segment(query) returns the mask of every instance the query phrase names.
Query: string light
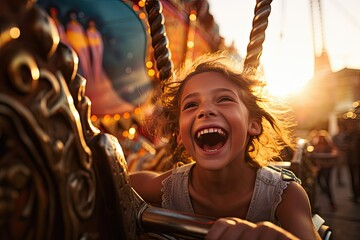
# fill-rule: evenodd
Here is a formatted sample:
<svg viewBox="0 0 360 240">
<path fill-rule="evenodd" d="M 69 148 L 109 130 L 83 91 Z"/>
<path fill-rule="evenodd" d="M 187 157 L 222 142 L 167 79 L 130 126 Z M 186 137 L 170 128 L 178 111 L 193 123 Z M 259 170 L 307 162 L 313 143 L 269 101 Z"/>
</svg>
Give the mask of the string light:
<svg viewBox="0 0 360 240">
<path fill-rule="evenodd" d="M 197 18 L 196 14 L 192 13 L 189 15 L 189 20 L 192 21 L 196 21 Z"/>
<path fill-rule="evenodd" d="M 125 119 L 129 119 L 130 117 L 130 116 L 129 112 L 125 112 L 123 115 L 124 120 Z"/>
<path fill-rule="evenodd" d="M 110 115 L 106 114 L 103 118 L 104 121 L 110 121 L 111 119 Z"/>
<path fill-rule="evenodd" d="M 120 114 L 115 114 L 113 118 L 116 122 L 117 121 L 120 120 L 121 116 L 120 118 Z"/>
<path fill-rule="evenodd" d="M 132 126 L 129 130 L 129 134 L 131 135 L 135 135 L 136 131 L 137 130 L 133 127 Z"/>
<path fill-rule="evenodd" d="M 146 63 L 146 67 L 149 68 L 149 69 L 153 67 L 153 62 L 151 61 L 147 61 Z"/>
<path fill-rule="evenodd" d="M 142 13 L 139 13 L 139 18 L 142 20 L 146 19 L 147 16 L 146 15 L 144 12 L 140 12 Z"/>
<path fill-rule="evenodd" d="M 12 39 L 17 39 L 20 35 L 20 29 L 16 27 L 14 27 L 10 29 L 9 34 Z"/>
<path fill-rule="evenodd" d="M 187 43 L 187 47 L 191 49 L 192 48 L 193 48 L 195 44 L 194 43 L 193 41 L 188 41 Z"/>
<path fill-rule="evenodd" d="M 140 10 L 139 6 L 135 4 L 136 5 L 133 5 L 132 9 L 136 12 Z"/>
<path fill-rule="evenodd" d="M 352 106 L 355 108 L 359 106 L 359 101 L 356 101 L 352 103 Z"/>
<path fill-rule="evenodd" d="M 122 132 L 122 136 L 125 138 L 127 138 L 129 134 L 129 132 L 125 130 Z"/>
<path fill-rule="evenodd" d="M 95 122 L 99 119 L 98 118 L 96 115 L 92 115 L 91 117 L 91 121 L 94 122 Z"/>
<path fill-rule="evenodd" d="M 310 145 L 309 146 L 308 145 L 306 149 L 308 153 L 309 152 L 310 153 L 314 151 L 314 147 Z"/>
<path fill-rule="evenodd" d="M 134 109 L 134 113 L 136 114 L 140 114 L 141 113 L 141 109 L 137 107 L 137 108 Z"/>
<path fill-rule="evenodd" d="M 153 77 L 156 73 L 154 69 L 149 69 L 148 71 L 148 75 L 151 77 Z"/>
<path fill-rule="evenodd" d="M 140 7 L 144 7 L 145 5 L 145 0 L 142 0 L 138 2 L 138 4 Z"/>
</svg>

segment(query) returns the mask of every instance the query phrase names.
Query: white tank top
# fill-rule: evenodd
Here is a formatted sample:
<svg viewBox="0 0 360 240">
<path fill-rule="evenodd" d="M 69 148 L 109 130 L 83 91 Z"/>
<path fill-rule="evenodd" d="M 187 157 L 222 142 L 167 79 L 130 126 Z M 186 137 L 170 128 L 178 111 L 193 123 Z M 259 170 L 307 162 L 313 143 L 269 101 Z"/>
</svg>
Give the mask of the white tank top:
<svg viewBox="0 0 360 240">
<path fill-rule="evenodd" d="M 275 224 L 279 225 L 275 215 L 276 208 L 282 199 L 283 190 L 287 188 L 289 181 L 294 180 L 299 182 L 300 180 L 296 178 L 294 174 L 288 170 L 282 169 L 283 170 L 271 167 L 263 167 L 258 169 L 252 198 L 246 216 L 246 220 L 253 222 L 265 221 L 269 221 Z M 189 176 L 191 168 L 196 164 L 192 163 L 175 168 L 170 176 L 163 180 L 162 185 L 163 185 L 162 190 L 163 193 L 162 198 L 162 207 L 168 209 L 176 210 L 186 212 L 195 213 L 190 199 L 189 190 Z"/>
</svg>

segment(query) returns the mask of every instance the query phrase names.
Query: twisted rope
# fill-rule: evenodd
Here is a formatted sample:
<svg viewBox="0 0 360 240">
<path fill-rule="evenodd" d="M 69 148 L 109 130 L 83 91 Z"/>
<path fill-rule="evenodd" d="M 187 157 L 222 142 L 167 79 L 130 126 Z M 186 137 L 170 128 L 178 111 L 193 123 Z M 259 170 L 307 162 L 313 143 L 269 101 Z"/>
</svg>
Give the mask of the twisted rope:
<svg viewBox="0 0 360 240">
<path fill-rule="evenodd" d="M 168 45 L 168 39 L 166 35 L 166 32 L 164 24 L 165 21 L 162 12 L 162 5 L 160 0 L 147 0 L 145 6 L 146 11 L 148 15 L 148 20 L 150 28 L 152 41 L 152 46 L 154 50 L 154 55 L 156 62 L 156 66 L 159 72 L 159 76 L 160 84 L 163 91 L 164 89 L 163 82 L 172 75 L 173 69 L 173 64 L 171 58 L 171 53 Z"/>
<path fill-rule="evenodd" d="M 247 47 L 247 54 L 245 60 L 245 66 L 248 66 L 257 69 L 260 63 L 260 57 L 262 53 L 262 49 L 263 49 L 262 45 L 265 39 L 265 31 L 268 25 L 268 18 L 270 14 L 271 10 L 271 5 L 272 0 L 257 0 L 256 6 L 255 8 L 253 21 L 252 30 L 250 34 L 250 39 L 249 43 Z"/>
</svg>

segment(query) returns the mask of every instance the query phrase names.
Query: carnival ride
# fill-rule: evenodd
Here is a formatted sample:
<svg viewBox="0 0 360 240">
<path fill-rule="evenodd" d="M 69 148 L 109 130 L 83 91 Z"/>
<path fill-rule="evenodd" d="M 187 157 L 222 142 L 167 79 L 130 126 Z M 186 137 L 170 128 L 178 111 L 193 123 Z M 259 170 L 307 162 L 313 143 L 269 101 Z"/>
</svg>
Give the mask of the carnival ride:
<svg viewBox="0 0 360 240">
<path fill-rule="evenodd" d="M 156 67 L 155 53 L 151 45 L 150 26 L 147 20 L 147 14 L 145 8 L 145 1 L 120 0 L 102 2 L 96 1 L 68 0 L 61 1 L 55 0 L 39 0 L 36 4 L 47 10 L 58 27 L 61 41 L 74 49 L 80 60 L 79 71 L 87 80 L 86 95 L 92 99 L 91 120 L 96 127 L 117 137 L 121 143 L 128 161 L 129 169 L 141 169 L 145 158 L 153 158 L 155 153 L 159 156 L 158 146 L 144 129 L 142 120 L 144 116 L 151 115 L 151 95 L 153 90 L 159 83 L 156 78 L 160 73 Z M 162 1 L 162 13 L 166 19 L 165 23 L 168 46 L 171 52 L 171 61 L 175 69 L 187 60 L 205 53 L 226 48 L 218 31 L 218 27 L 209 11 L 207 0 L 189 2 L 175 1 Z M 91 28 L 88 23 L 93 23 Z M 145 164 L 149 166 L 155 164 Z"/>
<path fill-rule="evenodd" d="M 86 80 L 78 71 L 78 57 L 73 49 L 60 41 L 59 30 L 43 9 L 37 6 L 31 1 L 13 1 L 9 0 L 0 2 L 1 29 L 0 42 L 1 57 L 0 74 L 0 134 L 0 231 L 1 239 L 141 239 L 173 239 L 180 236 L 190 239 L 202 238 L 206 234 L 214 219 L 203 216 L 186 214 L 154 207 L 144 202 L 131 187 L 127 173 L 126 161 L 120 144 L 114 136 L 100 131 L 91 121 L 91 101 L 86 95 Z M 160 83 L 172 72 L 173 66 L 163 23 L 161 2 L 149 0 L 146 5 L 155 59 Z M 247 57 L 245 62 L 254 68 L 258 68 L 271 1 L 257 1 Z"/>
</svg>

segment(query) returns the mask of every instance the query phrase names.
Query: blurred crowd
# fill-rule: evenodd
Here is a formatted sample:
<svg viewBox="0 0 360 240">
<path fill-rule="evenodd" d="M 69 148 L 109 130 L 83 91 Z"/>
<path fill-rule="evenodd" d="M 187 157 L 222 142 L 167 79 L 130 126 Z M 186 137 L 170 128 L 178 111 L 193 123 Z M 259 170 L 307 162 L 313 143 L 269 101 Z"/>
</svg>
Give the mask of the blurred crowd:
<svg viewBox="0 0 360 240">
<path fill-rule="evenodd" d="M 345 187 L 346 180 L 344 178 L 348 176 L 344 174 L 344 169 L 348 168 L 350 179 L 351 199 L 352 202 L 358 203 L 360 194 L 360 136 L 359 121 L 355 119 L 340 119 L 338 122 L 338 132 L 332 136 L 327 129 L 314 130 L 309 133 L 309 143 L 311 147 L 309 157 L 313 163 L 315 168 L 317 185 L 322 193 L 326 194 L 331 210 L 336 211 L 337 207 L 334 197 L 335 194 L 331 180 L 331 176 L 335 175 L 335 183 L 339 187 Z"/>
</svg>

